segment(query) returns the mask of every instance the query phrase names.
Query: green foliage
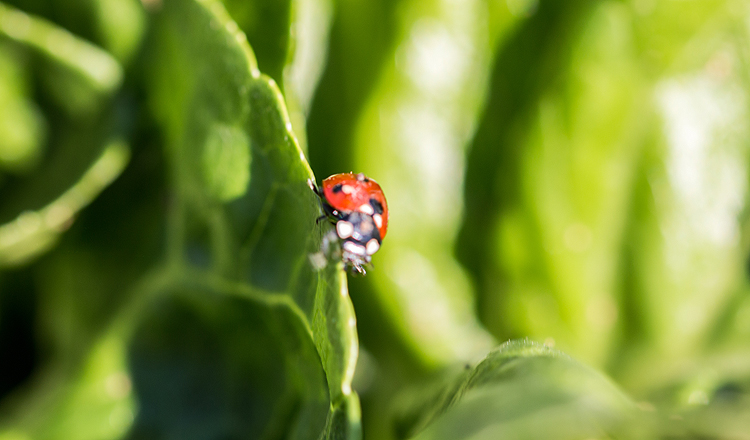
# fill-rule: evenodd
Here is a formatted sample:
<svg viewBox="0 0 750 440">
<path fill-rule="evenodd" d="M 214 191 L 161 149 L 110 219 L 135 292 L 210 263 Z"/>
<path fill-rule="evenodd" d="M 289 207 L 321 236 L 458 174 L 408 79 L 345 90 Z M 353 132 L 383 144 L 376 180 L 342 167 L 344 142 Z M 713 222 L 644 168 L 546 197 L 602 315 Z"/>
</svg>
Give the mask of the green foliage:
<svg viewBox="0 0 750 440">
<path fill-rule="evenodd" d="M 504 344 L 492 352 L 475 367 L 458 376 L 458 380 L 446 388 L 435 405 L 431 405 L 411 429 L 418 439 L 491 438 L 511 437 L 533 439 L 537 438 L 556 439 L 596 438 L 609 435 L 619 438 L 639 438 L 635 433 L 647 431 L 642 427 L 632 427 L 625 424 L 637 420 L 635 406 L 612 384 L 600 375 L 559 352 L 544 346 L 526 341 L 516 341 Z"/>
<path fill-rule="evenodd" d="M 0 439 L 429 439 L 746 438 L 750 405 L 750 306 L 747 273 L 748 139 L 750 10 L 742 1 L 489 0 L 9 0 L 0 4 L 0 361 Z M 307 181 L 338 172 L 362 171 L 379 181 L 387 196 L 391 213 L 388 234 L 366 278 L 348 277 L 339 261 L 320 262 L 318 252 L 330 225 L 316 222 L 321 208 Z"/>
</svg>

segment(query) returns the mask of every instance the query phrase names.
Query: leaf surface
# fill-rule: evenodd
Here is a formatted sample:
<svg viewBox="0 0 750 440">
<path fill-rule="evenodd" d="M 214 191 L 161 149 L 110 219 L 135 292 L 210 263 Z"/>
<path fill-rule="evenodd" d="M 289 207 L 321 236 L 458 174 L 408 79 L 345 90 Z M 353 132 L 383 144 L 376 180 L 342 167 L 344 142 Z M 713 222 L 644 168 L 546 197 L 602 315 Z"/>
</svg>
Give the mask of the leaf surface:
<svg viewBox="0 0 750 440">
<path fill-rule="evenodd" d="M 359 437 L 359 401 L 351 386 L 358 347 L 354 315 L 341 266 L 334 262 L 319 271 L 311 265 L 309 256 L 319 250 L 321 235 L 329 231 L 314 222 L 320 211 L 317 198 L 306 183 L 314 177 L 297 143 L 281 95 L 274 81 L 260 73 L 244 34 L 218 1 L 166 0 L 154 15 L 146 66 L 150 107 L 164 136 L 169 180 L 164 262 L 139 279 L 121 277 L 119 286 L 67 280 L 62 289 L 47 285 L 55 295 L 80 288 L 92 297 L 122 290 L 122 284 L 131 284 L 112 318 L 93 337 L 80 361 L 58 367 L 48 375 L 54 379 L 37 383 L 19 412 L 4 425 L 6 435 L 51 438 L 224 438 L 245 437 L 310 439 Z M 63 249 L 78 259 L 53 258 L 52 272 L 65 281 L 63 273 L 92 255 L 67 246 Z M 113 270 L 109 260 L 92 263 L 104 270 Z M 101 355 L 102 347 L 111 347 L 110 355 Z M 85 237 L 92 232 L 88 229 L 79 231 Z"/>
<path fill-rule="evenodd" d="M 221 277 L 245 283 L 273 298 L 277 296 L 292 300 L 299 317 L 310 332 L 326 374 L 331 405 L 328 431 L 341 429 L 355 436 L 358 431 L 358 401 L 350 386 L 358 349 L 355 320 L 341 268 L 333 263 L 321 271 L 314 270 L 308 257 L 319 249 L 321 231 L 314 222 L 319 214 L 318 201 L 307 185 L 307 180 L 314 178 L 292 131 L 283 101 L 275 82 L 258 71 L 252 51 L 235 23 L 229 19 L 219 2 L 172 1 L 167 3 L 158 20 L 158 36 L 154 109 L 166 128 L 178 195 L 175 227 L 185 233 L 169 243 L 170 254 L 179 260 L 203 265 Z M 207 164 L 206 157 L 230 157 Z M 342 417 L 347 421 L 342 427 L 333 422 Z M 238 161 L 249 164 L 248 169 L 236 166 Z M 217 168 L 215 163 L 225 163 L 231 166 Z M 198 63 L 186 63 L 187 60 L 202 60 Z"/>
<path fill-rule="evenodd" d="M 594 370 L 580 364 L 562 353 L 541 345 L 524 340 L 508 342 L 494 350 L 478 365 L 462 374 L 448 386 L 439 398 L 427 401 L 411 430 L 416 439 L 490 439 L 494 438 L 521 439 L 564 439 L 597 438 L 616 433 L 619 438 L 635 438 L 635 429 L 625 426 L 625 422 L 632 422 L 638 414 L 635 405 L 607 379 Z"/>
</svg>

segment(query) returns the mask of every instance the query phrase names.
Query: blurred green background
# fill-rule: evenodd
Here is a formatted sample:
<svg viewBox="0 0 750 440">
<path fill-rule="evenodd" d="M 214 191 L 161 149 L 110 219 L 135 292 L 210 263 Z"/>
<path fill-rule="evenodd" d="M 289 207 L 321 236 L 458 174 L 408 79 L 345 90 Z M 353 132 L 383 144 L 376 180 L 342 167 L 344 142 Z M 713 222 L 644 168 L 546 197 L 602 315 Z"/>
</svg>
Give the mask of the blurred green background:
<svg viewBox="0 0 750 440">
<path fill-rule="evenodd" d="M 9 0 L 0 1 L 0 439 L 238 439 L 560 438 L 750 439 L 750 192 L 750 3 L 736 0 Z M 366 277 L 348 277 L 334 262 L 318 272 L 309 262 L 328 226 L 316 226 L 317 202 L 305 183 L 314 170 L 317 181 L 337 172 L 362 171 L 382 184 L 391 212 L 388 235 Z"/>
</svg>

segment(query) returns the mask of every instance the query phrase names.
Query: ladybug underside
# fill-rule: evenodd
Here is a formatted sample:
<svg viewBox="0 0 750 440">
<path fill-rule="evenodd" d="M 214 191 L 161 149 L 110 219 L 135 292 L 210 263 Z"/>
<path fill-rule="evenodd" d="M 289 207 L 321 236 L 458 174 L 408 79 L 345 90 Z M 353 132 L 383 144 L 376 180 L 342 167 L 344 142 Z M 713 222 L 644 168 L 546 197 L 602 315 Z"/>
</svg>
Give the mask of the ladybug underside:
<svg viewBox="0 0 750 440">
<path fill-rule="evenodd" d="M 371 263 L 371 257 L 380 247 L 381 242 L 380 235 L 371 216 L 355 212 L 353 212 L 347 215 L 343 215 L 334 222 L 337 236 L 342 242 L 342 258 L 344 263 L 351 266 L 360 273 L 364 273 L 363 266 Z"/>
</svg>

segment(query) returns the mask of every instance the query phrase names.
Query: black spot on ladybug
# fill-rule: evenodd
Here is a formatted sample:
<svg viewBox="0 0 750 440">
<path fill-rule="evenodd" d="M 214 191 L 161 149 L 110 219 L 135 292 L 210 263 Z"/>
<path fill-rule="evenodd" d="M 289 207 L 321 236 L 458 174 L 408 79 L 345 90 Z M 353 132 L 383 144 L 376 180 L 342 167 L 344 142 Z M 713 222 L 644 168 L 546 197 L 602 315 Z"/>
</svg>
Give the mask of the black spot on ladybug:
<svg viewBox="0 0 750 440">
<path fill-rule="evenodd" d="M 332 189 L 333 194 L 334 193 L 338 193 L 342 191 L 342 186 L 344 186 L 340 183 L 334 185 Z"/>
<path fill-rule="evenodd" d="M 382 204 L 377 200 L 373 198 L 371 198 L 369 202 L 373 209 L 375 214 L 379 214 L 382 215 L 384 211 Z"/>
</svg>

